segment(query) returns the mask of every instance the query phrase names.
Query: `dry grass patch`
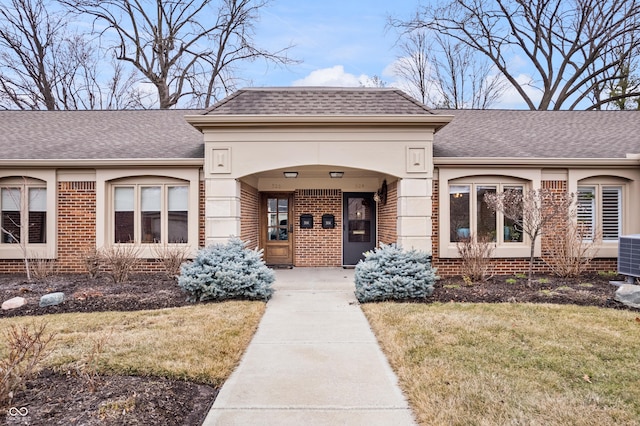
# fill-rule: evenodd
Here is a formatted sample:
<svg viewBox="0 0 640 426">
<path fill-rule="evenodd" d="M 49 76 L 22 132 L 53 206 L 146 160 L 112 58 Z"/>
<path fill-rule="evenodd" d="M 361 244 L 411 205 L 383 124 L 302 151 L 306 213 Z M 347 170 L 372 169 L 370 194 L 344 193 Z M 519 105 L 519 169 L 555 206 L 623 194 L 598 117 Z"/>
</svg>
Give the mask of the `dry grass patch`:
<svg viewBox="0 0 640 426">
<path fill-rule="evenodd" d="M 248 302 L 230 301 L 222 303 L 214 303 L 167 309 L 131 312 L 77 313 L 42 316 L 38 319 L 47 323 L 47 331 L 57 333 L 51 345 L 52 352 L 43 365 L 64 372 L 68 371 L 75 372 L 78 366 L 95 347 L 95 340 L 107 335 L 96 362 L 98 372 L 102 374 L 113 374 L 155 376 L 187 380 L 219 386 L 226 380 L 236 366 L 255 331 L 265 308 L 264 302 Z M 0 320 L 0 334 L 12 324 L 30 323 L 34 318 L 16 317 Z M 0 356 L 4 356 L 6 349 L 4 342 L 0 342 Z"/>
<path fill-rule="evenodd" d="M 363 305 L 364 310 L 421 424 L 478 425 L 511 424 L 544 425 L 637 425 L 640 414 L 640 324 L 635 312 L 566 305 L 516 304 L 405 304 L 381 303 Z"/>
</svg>

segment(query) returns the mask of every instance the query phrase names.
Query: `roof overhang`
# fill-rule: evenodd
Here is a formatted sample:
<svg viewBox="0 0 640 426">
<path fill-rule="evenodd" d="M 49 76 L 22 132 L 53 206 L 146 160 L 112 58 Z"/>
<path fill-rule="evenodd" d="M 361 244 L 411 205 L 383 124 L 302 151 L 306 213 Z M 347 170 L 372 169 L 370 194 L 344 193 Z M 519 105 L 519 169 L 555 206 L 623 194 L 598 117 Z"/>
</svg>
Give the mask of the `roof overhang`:
<svg viewBox="0 0 640 426">
<path fill-rule="evenodd" d="M 412 115 L 408 114 L 352 115 L 213 115 L 189 115 L 185 116 L 186 121 L 201 131 L 208 128 L 215 128 L 266 127 L 302 127 L 306 126 L 339 127 L 429 127 L 438 130 L 450 122 L 455 117 L 451 115 L 427 114 L 418 114 Z"/>
<path fill-rule="evenodd" d="M 9 167 L 60 168 L 85 168 L 89 167 L 94 168 L 129 167 L 179 167 L 202 167 L 204 164 L 204 158 L 198 158 L 196 159 L 0 159 L 0 167 Z"/>
<path fill-rule="evenodd" d="M 434 166 L 484 166 L 488 167 L 492 166 L 543 167 L 555 168 L 568 167 L 604 167 L 619 166 L 638 167 L 640 164 L 640 158 L 564 158 L 504 157 L 433 157 Z"/>
</svg>

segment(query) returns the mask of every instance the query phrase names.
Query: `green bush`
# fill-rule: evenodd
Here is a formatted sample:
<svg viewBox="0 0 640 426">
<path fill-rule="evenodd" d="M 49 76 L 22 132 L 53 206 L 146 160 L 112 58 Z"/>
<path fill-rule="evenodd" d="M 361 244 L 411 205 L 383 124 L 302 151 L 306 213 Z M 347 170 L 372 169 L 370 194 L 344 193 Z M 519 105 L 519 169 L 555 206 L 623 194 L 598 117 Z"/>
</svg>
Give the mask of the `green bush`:
<svg viewBox="0 0 640 426">
<path fill-rule="evenodd" d="M 268 300 L 273 292 L 271 285 L 275 279 L 273 271 L 266 266 L 262 257 L 262 250 L 252 250 L 245 248 L 246 244 L 237 238 L 231 238 L 227 244 L 216 244 L 200 250 L 193 262 L 183 264 L 178 279 L 178 284 L 188 295 L 188 301 L 222 300 L 235 299 Z"/>
<path fill-rule="evenodd" d="M 365 254 L 365 259 L 357 264 L 355 270 L 355 295 L 360 302 L 369 302 L 389 300 L 414 300 L 425 299 L 433 293 L 435 281 L 439 279 L 431 265 L 430 256 L 423 252 L 414 250 L 404 251 L 394 245 L 387 245 L 381 244 L 381 247 Z"/>
</svg>

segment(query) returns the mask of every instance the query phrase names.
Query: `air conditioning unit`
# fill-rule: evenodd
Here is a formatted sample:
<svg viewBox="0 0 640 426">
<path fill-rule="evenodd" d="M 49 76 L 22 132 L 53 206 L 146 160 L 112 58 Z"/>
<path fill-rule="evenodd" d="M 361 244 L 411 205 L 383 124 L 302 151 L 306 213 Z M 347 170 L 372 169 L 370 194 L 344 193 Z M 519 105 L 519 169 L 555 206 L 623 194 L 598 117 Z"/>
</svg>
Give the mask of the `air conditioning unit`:
<svg viewBox="0 0 640 426">
<path fill-rule="evenodd" d="M 618 273 L 624 275 L 631 277 L 640 277 L 640 234 L 633 234 L 635 235 L 620 236 L 618 247 Z"/>
</svg>

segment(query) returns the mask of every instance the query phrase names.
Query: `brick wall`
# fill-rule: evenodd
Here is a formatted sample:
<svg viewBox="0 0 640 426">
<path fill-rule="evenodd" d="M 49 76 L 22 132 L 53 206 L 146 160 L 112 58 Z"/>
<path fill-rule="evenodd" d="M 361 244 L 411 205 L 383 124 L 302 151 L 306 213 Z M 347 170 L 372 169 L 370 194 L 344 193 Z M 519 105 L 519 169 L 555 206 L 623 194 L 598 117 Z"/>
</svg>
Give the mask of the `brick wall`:
<svg viewBox="0 0 640 426">
<path fill-rule="evenodd" d="M 387 199 L 386 204 L 378 203 L 378 241 L 385 244 L 389 244 L 397 242 L 397 181 L 388 185 Z"/>
<path fill-rule="evenodd" d="M 460 259 L 442 259 L 438 257 L 439 195 L 439 184 L 437 180 L 433 180 L 433 201 L 432 205 L 433 235 L 432 251 L 433 261 L 433 265 L 438 268 L 438 273 L 441 277 L 460 275 Z M 529 258 L 500 258 L 492 260 L 490 268 L 491 273 L 498 275 L 502 275 L 520 273 L 527 273 L 529 265 Z M 586 270 L 590 272 L 617 270 L 617 259 L 595 259 L 587 266 Z M 557 193 L 566 192 L 566 181 L 542 181 L 542 187 Z M 547 273 L 551 271 L 542 258 L 535 258 L 533 269 L 534 273 Z M 542 251 L 544 254 L 545 244 L 544 235 L 536 244 L 542 244 Z M 551 225 L 558 227 L 557 223 Z"/>
<path fill-rule="evenodd" d="M 342 192 L 338 190 L 319 190 L 296 190 L 294 198 L 294 224 L 295 252 L 294 265 L 301 267 L 330 267 L 341 266 L 342 262 Z M 314 229 L 300 229 L 298 217 L 302 214 L 313 214 Z M 335 218 L 335 229 L 322 229 L 322 214 L 333 214 Z"/>
<path fill-rule="evenodd" d="M 76 273 L 85 272 L 81 258 L 83 252 L 89 248 L 95 247 L 96 225 L 96 201 L 95 182 L 59 182 L 57 199 L 58 207 L 58 236 L 57 267 L 59 272 L 66 273 Z"/>
<path fill-rule="evenodd" d="M 254 249 L 258 246 L 259 236 L 259 214 L 260 210 L 259 205 L 259 193 L 257 189 L 245 183 L 241 183 L 241 204 L 240 208 L 241 222 L 241 233 L 240 238 L 244 241 L 249 243 L 247 247 L 253 249 Z"/>
</svg>

